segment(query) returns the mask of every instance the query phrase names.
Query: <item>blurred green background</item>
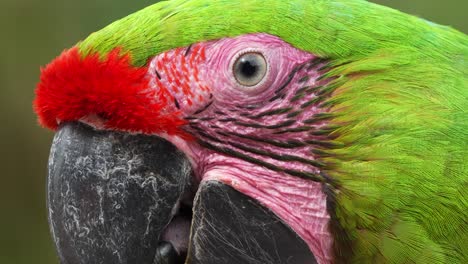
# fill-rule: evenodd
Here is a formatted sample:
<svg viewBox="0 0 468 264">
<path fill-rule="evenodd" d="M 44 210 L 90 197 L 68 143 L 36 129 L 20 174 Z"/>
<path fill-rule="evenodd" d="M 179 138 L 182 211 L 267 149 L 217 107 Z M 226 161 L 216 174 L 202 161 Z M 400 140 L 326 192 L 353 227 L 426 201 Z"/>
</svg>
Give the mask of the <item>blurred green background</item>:
<svg viewBox="0 0 468 264">
<path fill-rule="evenodd" d="M 45 184 L 47 160 L 52 133 L 38 127 L 31 105 L 34 95 L 34 89 L 38 79 L 40 66 L 47 63 L 64 49 L 111 22 L 158 1 L 144 0 L 136 1 L 124 0 L 0 0 L 0 23 L 1 27 L 0 44 L 0 176 L 0 264 L 58 263 L 49 234 L 46 217 L 45 198 Z M 468 1 L 454 0 L 374 0 L 377 2 L 446 25 L 450 25 L 464 32 L 468 32 L 468 20 L 466 16 Z"/>
</svg>

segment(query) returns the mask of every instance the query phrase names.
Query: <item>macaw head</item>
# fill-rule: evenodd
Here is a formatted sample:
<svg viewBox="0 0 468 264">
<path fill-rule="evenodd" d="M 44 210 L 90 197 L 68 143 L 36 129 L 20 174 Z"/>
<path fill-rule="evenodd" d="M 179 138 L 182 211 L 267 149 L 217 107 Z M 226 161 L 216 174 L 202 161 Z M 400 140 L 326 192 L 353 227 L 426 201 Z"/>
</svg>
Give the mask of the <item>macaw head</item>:
<svg viewBox="0 0 468 264">
<path fill-rule="evenodd" d="M 412 84 L 411 75 L 400 75 L 396 86 L 391 77 L 404 72 L 410 59 L 425 55 L 413 53 L 410 45 L 396 45 L 394 41 L 420 32 L 411 27 L 394 30 L 387 26 L 396 21 L 415 19 L 398 12 L 362 1 L 175 1 L 159 3 L 114 23 L 63 53 L 42 70 L 34 105 L 41 125 L 56 131 L 49 163 L 48 201 L 50 225 L 62 263 L 192 263 L 330 263 L 345 259 L 373 243 L 372 236 L 389 226 L 395 201 L 384 191 L 394 172 L 403 169 L 392 151 L 401 143 L 394 140 L 410 125 L 431 126 L 433 121 L 410 118 L 414 110 L 428 102 L 423 100 L 407 106 L 415 97 L 395 91 L 402 85 Z M 365 10 L 389 15 L 389 20 L 370 23 L 360 12 Z M 429 27 L 418 20 L 422 33 Z M 430 44 L 421 41 L 421 49 Z M 367 184 L 357 181 L 361 176 Z"/>
</svg>

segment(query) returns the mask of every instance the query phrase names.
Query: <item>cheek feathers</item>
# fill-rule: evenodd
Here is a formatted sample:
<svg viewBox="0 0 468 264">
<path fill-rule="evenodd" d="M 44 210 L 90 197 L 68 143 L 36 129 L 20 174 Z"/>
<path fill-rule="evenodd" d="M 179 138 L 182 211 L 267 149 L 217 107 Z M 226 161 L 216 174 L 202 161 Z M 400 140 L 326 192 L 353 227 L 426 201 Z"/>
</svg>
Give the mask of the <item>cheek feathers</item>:
<svg viewBox="0 0 468 264">
<path fill-rule="evenodd" d="M 128 54 L 123 55 L 119 49 L 115 49 L 104 56 L 95 53 L 83 57 L 77 48 L 73 48 L 64 52 L 41 71 L 40 81 L 36 89 L 36 97 L 34 103 L 34 108 L 39 118 L 39 122 L 45 127 L 55 130 L 61 122 L 89 120 L 89 117 L 96 117 L 102 120 L 104 128 L 126 131 L 149 133 L 163 133 L 173 134 L 178 133 L 178 127 L 185 123 L 178 116 L 177 112 L 168 113 L 166 106 L 169 99 L 166 91 L 162 89 L 149 89 L 148 71 L 148 67 L 135 67 L 131 65 L 131 59 Z"/>
<path fill-rule="evenodd" d="M 190 114 L 201 108 L 209 102 L 212 96 L 211 89 L 204 80 L 204 75 L 206 60 L 206 43 L 199 43 L 187 47 L 174 49 L 156 56 L 150 63 L 149 68 L 150 86 L 156 89 L 162 89 L 167 91 L 170 95 L 170 99 L 175 107 L 186 114 Z"/>
</svg>

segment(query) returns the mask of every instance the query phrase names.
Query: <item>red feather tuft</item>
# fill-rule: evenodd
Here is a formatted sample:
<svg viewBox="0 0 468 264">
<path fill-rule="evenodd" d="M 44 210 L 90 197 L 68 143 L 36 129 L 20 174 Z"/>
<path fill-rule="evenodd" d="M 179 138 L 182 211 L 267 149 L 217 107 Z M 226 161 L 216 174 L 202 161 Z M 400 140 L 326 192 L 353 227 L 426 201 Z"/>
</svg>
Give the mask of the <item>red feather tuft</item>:
<svg viewBox="0 0 468 264">
<path fill-rule="evenodd" d="M 149 88 L 147 74 L 148 67 L 135 67 L 131 65 L 131 59 L 129 55 L 122 55 L 119 49 L 115 49 L 103 58 L 98 54 L 91 54 L 85 57 L 81 56 L 77 48 L 73 48 L 64 52 L 44 69 L 41 69 L 41 78 L 36 90 L 36 98 L 34 102 L 34 108 L 39 117 L 39 122 L 45 127 L 55 130 L 60 122 L 85 120 L 91 117 L 97 116 L 104 121 L 104 128 L 151 134 L 159 133 L 178 134 L 184 135 L 179 126 L 186 123 L 169 104 L 171 96 L 165 89 L 155 89 Z"/>
</svg>

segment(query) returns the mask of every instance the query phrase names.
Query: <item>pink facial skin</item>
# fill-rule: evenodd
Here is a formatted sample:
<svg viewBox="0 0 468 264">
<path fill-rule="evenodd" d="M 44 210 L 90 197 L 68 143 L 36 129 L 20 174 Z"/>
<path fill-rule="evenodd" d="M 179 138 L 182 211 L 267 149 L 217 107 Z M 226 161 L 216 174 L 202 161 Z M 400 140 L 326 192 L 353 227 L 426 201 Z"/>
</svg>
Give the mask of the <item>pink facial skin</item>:
<svg viewBox="0 0 468 264">
<path fill-rule="evenodd" d="M 326 206 L 327 198 L 318 179 L 321 165 L 312 152 L 324 140 L 323 136 L 312 133 L 326 125 L 326 121 L 312 117 L 326 113 L 328 109 L 321 108 L 317 89 L 327 82 L 319 79 L 324 61 L 314 55 L 297 49 L 277 37 L 265 34 L 251 34 L 238 37 L 200 43 L 166 52 L 155 57 L 150 63 L 149 75 L 153 89 L 164 87 L 169 90 L 174 98 L 174 107 L 167 111 L 179 111 L 190 123 L 183 129 L 193 136 L 195 140 L 186 140 L 176 136 L 161 135 L 173 143 L 189 157 L 199 181 L 216 180 L 227 184 L 258 201 L 277 215 L 297 233 L 308 245 L 319 263 L 331 263 L 333 241 L 329 228 L 330 217 Z M 238 83 L 234 75 L 233 66 L 238 57 L 249 52 L 261 53 L 267 62 L 268 70 L 263 80 L 255 86 L 245 87 Z"/>
</svg>

